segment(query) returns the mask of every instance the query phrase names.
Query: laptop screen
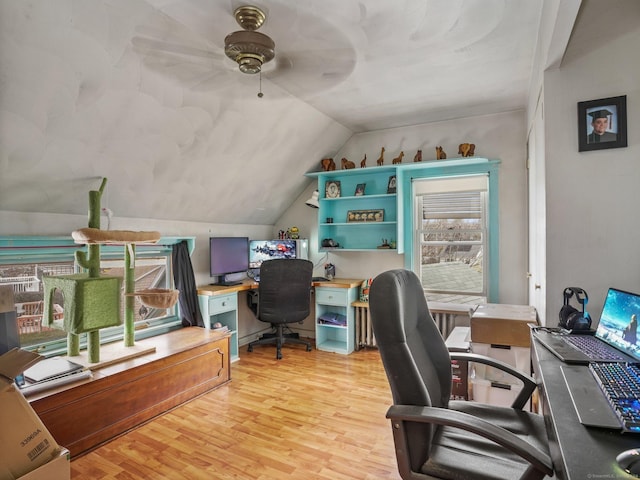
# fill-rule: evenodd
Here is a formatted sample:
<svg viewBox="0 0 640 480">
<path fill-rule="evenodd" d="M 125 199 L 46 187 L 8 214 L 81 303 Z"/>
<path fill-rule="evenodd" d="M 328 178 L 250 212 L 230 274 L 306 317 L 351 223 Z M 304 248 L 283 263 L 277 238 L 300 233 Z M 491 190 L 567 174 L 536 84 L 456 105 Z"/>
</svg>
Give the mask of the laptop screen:
<svg viewBox="0 0 640 480">
<path fill-rule="evenodd" d="M 640 295 L 627 292 L 612 288 L 609 288 L 604 304 L 602 312 L 595 335 L 599 338 L 640 361 L 640 335 L 637 330 L 640 319 Z"/>
</svg>

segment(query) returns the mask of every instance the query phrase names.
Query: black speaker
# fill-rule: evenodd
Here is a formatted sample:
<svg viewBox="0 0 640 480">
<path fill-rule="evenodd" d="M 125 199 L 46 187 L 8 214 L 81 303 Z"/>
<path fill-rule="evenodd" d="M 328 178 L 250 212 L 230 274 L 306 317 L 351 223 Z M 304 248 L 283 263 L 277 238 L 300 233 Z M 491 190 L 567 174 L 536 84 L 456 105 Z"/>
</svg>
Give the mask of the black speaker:
<svg viewBox="0 0 640 480">
<path fill-rule="evenodd" d="M 559 326 L 569 330 L 589 330 L 591 326 L 591 320 L 590 316 L 586 311 L 586 305 L 588 302 L 588 295 L 584 290 L 578 287 L 566 287 L 563 292 L 563 306 L 560 311 L 559 316 Z M 582 312 L 570 305 L 571 298 L 574 296 L 582 308 Z"/>
</svg>

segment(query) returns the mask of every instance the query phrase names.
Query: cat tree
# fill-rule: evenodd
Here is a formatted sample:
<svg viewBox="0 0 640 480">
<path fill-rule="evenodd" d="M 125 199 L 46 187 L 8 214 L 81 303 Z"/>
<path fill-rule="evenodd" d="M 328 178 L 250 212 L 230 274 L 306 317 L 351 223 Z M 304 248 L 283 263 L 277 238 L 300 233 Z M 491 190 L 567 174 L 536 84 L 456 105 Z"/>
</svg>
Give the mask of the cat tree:
<svg viewBox="0 0 640 480">
<path fill-rule="evenodd" d="M 98 191 L 89 191 L 89 214 L 88 227 L 71 232 L 75 243 L 87 245 L 87 251 L 75 251 L 76 263 L 87 271 L 83 273 L 60 276 L 43 276 L 44 288 L 44 319 L 50 326 L 53 321 L 53 295 L 57 289 L 64 295 L 64 328 L 67 333 L 68 356 L 78 356 L 80 352 L 79 334 L 87 332 L 87 355 L 90 363 L 100 362 L 100 344 L 99 333 L 100 329 L 121 324 L 120 305 L 122 277 L 105 276 L 100 274 L 100 245 L 109 244 L 123 245 L 125 258 L 124 277 L 125 306 L 124 311 L 124 347 L 134 347 L 134 314 L 135 296 L 140 296 L 145 305 L 160 308 L 169 308 L 175 304 L 178 298 L 178 290 L 153 289 L 134 293 L 135 283 L 134 273 L 136 244 L 158 243 L 161 234 L 155 231 L 143 232 L 116 230 L 100 230 L 101 198 L 108 179 L 104 178 Z"/>
</svg>

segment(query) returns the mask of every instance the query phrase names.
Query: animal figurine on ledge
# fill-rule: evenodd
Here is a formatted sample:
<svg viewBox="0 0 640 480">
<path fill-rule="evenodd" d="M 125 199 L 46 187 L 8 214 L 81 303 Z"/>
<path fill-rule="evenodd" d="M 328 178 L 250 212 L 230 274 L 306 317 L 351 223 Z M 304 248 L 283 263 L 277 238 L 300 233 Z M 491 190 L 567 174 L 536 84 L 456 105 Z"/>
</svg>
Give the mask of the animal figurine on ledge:
<svg viewBox="0 0 640 480">
<path fill-rule="evenodd" d="M 336 169 L 336 165 L 333 159 L 334 158 L 326 158 L 321 160 L 321 164 L 323 171 L 333 171 Z"/>
<path fill-rule="evenodd" d="M 341 160 L 341 168 L 344 169 L 354 169 L 355 167 L 355 163 L 343 157 Z"/>
<path fill-rule="evenodd" d="M 361 160 L 360 165 L 361 168 L 365 168 L 366 166 L 366 162 L 367 158 L 366 154 L 365 154 L 363 159 Z"/>
<path fill-rule="evenodd" d="M 384 163 L 384 156 L 385 148 L 383 147 L 382 146 L 381 151 L 379 158 L 377 160 L 377 164 L 378 166 L 382 166 Z"/>
<path fill-rule="evenodd" d="M 422 160 L 422 150 L 417 150 L 417 152 L 414 157 L 413 162 L 421 162 Z"/>
<path fill-rule="evenodd" d="M 475 148 L 475 144 L 469 143 L 463 143 L 459 145 L 459 149 L 458 154 L 462 155 L 462 157 L 470 157 L 474 155 Z"/>
<path fill-rule="evenodd" d="M 400 153 L 397 157 L 393 159 L 392 164 L 398 164 L 402 163 L 402 159 L 404 155 L 404 153 L 402 150 Z"/>
<path fill-rule="evenodd" d="M 447 158 L 446 152 L 443 150 L 442 146 L 437 146 L 435 147 L 436 153 L 436 159 L 438 160 L 442 160 Z"/>
</svg>

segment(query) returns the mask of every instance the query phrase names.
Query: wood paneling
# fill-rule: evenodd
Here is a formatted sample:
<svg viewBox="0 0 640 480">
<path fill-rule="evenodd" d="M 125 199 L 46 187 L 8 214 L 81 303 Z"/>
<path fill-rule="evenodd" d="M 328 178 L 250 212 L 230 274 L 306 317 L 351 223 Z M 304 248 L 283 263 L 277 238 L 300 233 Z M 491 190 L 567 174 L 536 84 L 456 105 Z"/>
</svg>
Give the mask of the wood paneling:
<svg viewBox="0 0 640 480">
<path fill-rule="evenodd" d="M 306 352 L 303 347 L 287 345 L 283 349 L 283 360 L 276 360 L 272 346 L 256 347 L 251 354 L 242 347 L 239 362 L 233 363 L 233 380 L 119 437 L 72 462 L 72 479 L 241 479 L 280 480 L 286 478 L 305 480 L 389 479 L 398 480 L 391 428 L 385 414 L 391 402 L 391 395 L 377 349 L 363 349 L 350 355 L 342 355 L 319 351 Z"/>
</svg>

